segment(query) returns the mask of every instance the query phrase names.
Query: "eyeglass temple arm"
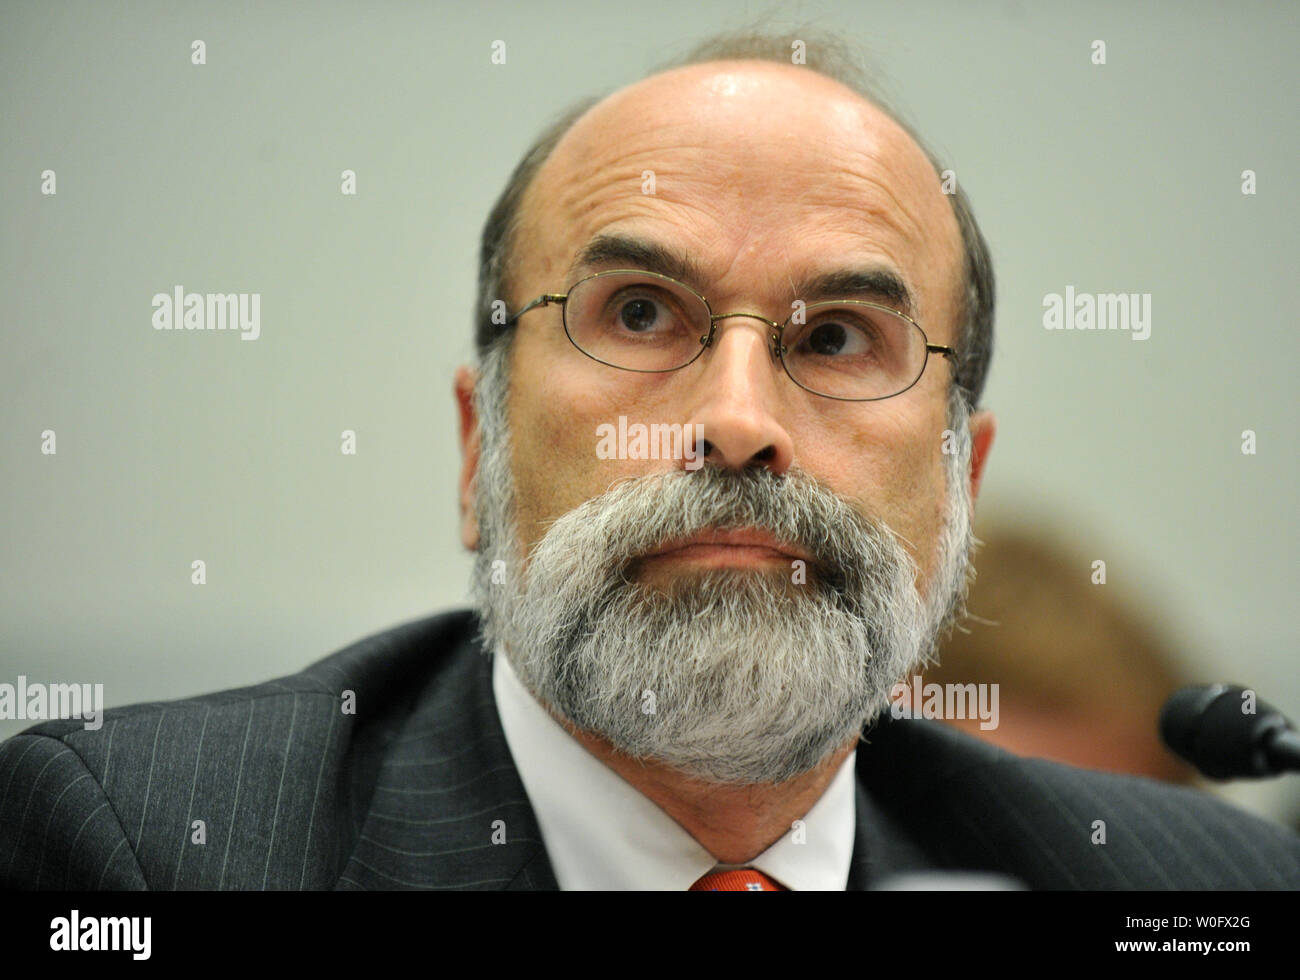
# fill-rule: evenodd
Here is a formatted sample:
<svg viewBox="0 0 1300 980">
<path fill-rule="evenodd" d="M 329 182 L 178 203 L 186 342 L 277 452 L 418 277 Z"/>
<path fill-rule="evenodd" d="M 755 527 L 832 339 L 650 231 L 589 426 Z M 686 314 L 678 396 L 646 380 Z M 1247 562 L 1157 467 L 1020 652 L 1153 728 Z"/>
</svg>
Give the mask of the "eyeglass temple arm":
<svg viewBox="0 0 1300 980">
<path fill-rule="evenodd" d="M 525 313 L 540 306 L 545 306 L 554 302 L 563 303 L 567 298 L 567 294 L 543 294 L 527 304 L 508 319 L 504 325 L 508 326 L 512 325 Z"/>
<path fill-rule="evenodd" d="M 941 354 L 947 357 L 951 358 L 955 357 L 956 352 L 953 348 L 941 345 L 927 344 L 926 348 L 929 352 Z"/>
</svg>

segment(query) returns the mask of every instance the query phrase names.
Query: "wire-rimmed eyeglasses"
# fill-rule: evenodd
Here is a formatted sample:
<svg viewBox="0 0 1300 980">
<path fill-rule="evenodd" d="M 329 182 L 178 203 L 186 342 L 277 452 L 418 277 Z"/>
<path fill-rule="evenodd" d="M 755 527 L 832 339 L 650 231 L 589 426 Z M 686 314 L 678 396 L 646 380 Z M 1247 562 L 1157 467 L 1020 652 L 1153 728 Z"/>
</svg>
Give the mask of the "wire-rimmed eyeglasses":
<svg viewBox="0 0 1300 980">
<path fill-rule="evenodd" d="M 954 348 L 931 344 L 920 325 L 905 314 L 878 304 L 859 300 L 796 303 L 784 324 L 750 312 L 713 313 L 707 299 L 676 279 L 644 270 L 615 269 L 586 276 L 561 294 L 546 293 L 529 302 L 505 322 L 510 327 L 527 311 L 554 303 L 561 304 L 564 329 L 570 342 L 583 354 L 612 368 L 643 373 L 675 372 L 695 361 L 713 343 L 718 321 L 735 317 L 757 318 L 771 328 L 771 350 L 795 385 L 815 394 L 844 401 L 872 401 L 893 397 L 913 387 L 923 374 L 931 352 L 955 359 Z"/>
</svg>

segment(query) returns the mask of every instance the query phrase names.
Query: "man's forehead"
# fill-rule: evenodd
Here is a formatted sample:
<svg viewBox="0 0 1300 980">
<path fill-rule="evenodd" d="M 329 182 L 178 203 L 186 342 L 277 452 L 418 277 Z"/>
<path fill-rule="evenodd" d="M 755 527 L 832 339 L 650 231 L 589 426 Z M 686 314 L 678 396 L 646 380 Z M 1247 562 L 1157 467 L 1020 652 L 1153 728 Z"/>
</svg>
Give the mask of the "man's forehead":
<svg viewBox="0 0 1300 980">
<path fill-rule="evenodd" d="M 740 250 L 766 252 L 787 271 L 786 259 L 799 264 L 800 244 L 790 232 L 812 235 L 803 251 L 851 252 L 858 246 L 896 266 L 901 278 L 929 277 L 943 293 L 955 274 L 951 258 L 960 245 L 955 220 L 930 161 L 911 137 L 883 111 L 840 83 L 807 69 L 766 62 L 716 62 L 673 70 L 635 83 L 595 105 L 568 130 L 536 177 L 522 201 L 520 246 L 519 262 L 546 277 L 562 276 L 591 239 L 616 227 L 651 233 L 670 228 L 681 233 L 672 244 L 691 251 L 704 267 L 727 268 L 745 257 Z M 547 283 L 545 288 L 564 288 L 568 283 Z"/>
<path fill-rule="evenodd" d="M 657 136 L 656 130 L 668 129 L 661 142 L 671 146 L 671 134 L 719 134 L 757 144 L 761 141 L 794 142 L 825 138 L 829 132 L 896 149 L 909 144 L 922 164 L 924 156 L 903 129 L 882 110 L 845 85 L 810 69 L 764 61 L 723 61 L 687 66 L 656 74 L 614 92 L 587 111 L 562 138 L 548 164 L 579 163 L 592 149 L 607 145 L 611 134 Z"/>
</svg>

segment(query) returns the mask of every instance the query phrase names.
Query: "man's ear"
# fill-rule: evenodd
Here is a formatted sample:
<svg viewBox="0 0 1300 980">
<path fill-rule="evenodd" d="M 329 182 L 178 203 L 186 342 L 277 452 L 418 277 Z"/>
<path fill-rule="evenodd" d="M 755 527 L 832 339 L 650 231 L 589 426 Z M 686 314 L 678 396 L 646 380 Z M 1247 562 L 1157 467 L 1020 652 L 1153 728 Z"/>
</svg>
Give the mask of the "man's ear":
<svg viewBox="0 0 1300 980">
<path fill-rule="evenodd" d="M 996 428 L 996 419 L 990 411 L 980 410 L 970 416 L 970 426 L 972 442 L 970 481 L 972 502 L 978 497 L 986 464 L 994 439 Z"/>
<path fill-rule="evenodd" d="M 479 537 L 475 506 L 475 478 L 477 474 L 480 450 L 480 435 L 473 397 L 478 375 L 474 369 L 461 365 L 455 372 L 454 391 L 459 417 L 459 434 L 462 457 L 462 465 L 459 485 L 461 538 L 465 547 L 472 551 L 478 549 Z"/>
</svg>

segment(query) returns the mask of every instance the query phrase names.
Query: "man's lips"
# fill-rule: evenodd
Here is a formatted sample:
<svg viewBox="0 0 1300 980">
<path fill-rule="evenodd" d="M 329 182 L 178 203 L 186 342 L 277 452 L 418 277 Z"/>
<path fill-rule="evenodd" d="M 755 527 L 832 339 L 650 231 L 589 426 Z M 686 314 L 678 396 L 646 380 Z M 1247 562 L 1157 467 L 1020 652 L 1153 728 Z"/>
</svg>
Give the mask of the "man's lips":
<svg viewBox="0 0 1300 980">
<path fill-rule="evenodd" d="M 668 541 L 642 556 L 643 560 L 659 558 L 683 559 L 711 564 L 756 564 L 775 560 L 786 563 L 796 560 L 811 562 L 811 557 L 801 548 L 779 540 L 770 534 L 756 529 L 722 531 L 712 530 Z"/>
</svg>

